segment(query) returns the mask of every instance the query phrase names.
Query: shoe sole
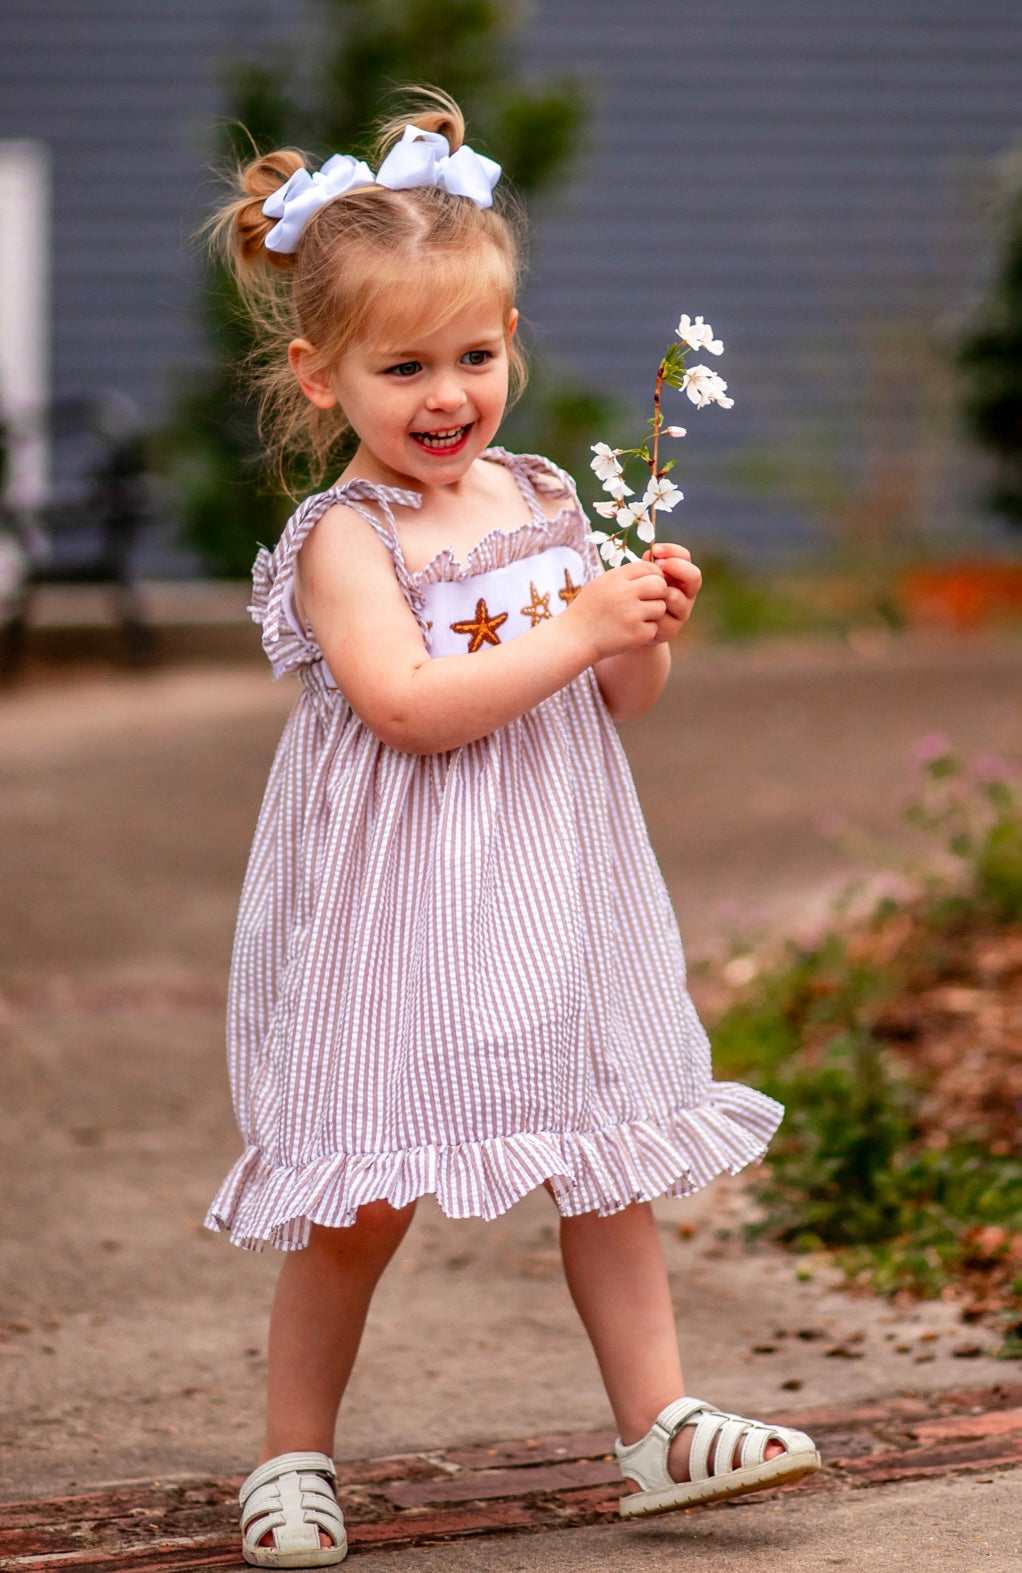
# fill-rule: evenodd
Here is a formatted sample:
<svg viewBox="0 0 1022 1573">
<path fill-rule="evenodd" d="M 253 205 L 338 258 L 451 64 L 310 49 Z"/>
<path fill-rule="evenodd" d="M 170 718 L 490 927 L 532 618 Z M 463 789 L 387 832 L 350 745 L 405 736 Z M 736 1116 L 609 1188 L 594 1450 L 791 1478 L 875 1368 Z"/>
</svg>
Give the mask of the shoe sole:
<svg viewBox="0 0 1022 1573">
<path fill-rule="evenodd" d="M 636 1492 L 621 1498 L 619 1513 L 622 1518 L 641 1517 L 757 1491 L 769 1486 L 793 1482 L 822 1468 L 819 1452 L 801 1454 L 796 1458 L 780 1458 L 755 1466 L 697 1482 L 681 1482 L 675 1487 L 649 1492 Z"/>
<path fill-rule="evenodd" d="M 321 1547 L 317 1550 L 286 1552 L 278 1552 L 266 1547 L 262 1547 L 251 1550 L 243 1546 L 242 1553 L 245 1562 L 251 1566 L 280 1569 L 326 1567 L 339 1565 L 347 1555 L 348 1547 L 346 1537 L 343 1544 L 335 1547 Z"/>
</svg>

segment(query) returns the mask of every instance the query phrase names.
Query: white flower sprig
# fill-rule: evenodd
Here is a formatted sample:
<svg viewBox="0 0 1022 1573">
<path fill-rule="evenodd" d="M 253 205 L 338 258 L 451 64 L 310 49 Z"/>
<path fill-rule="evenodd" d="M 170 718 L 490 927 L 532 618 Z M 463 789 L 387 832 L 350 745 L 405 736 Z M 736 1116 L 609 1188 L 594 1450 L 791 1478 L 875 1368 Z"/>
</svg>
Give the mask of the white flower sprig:
<svg viewBox="0 0 1022 1573">
<path fill-rule="evenodd" d="M 687 435 L 683 427 L 663 424 L 661 397 L 664 384 L 686 393 L 691 402 L 700 409 L 713 402 L 728 410 L 735 402 L 726 395 L 727 383 L 705 364 L 686 369 L 686 357 L 691 349 L 718 355 L 724 350 L 722 341 L 713 337 L 713 329 L 699 316 L 693 321 L 684 313 L 677 327 L 677 342 L 671 342 L 658 368 L 654 393 L 654 413 L 648 424 L 647 441 L 633 449 L 612 448 L 602 441 L 592 445 L 592 468 L 611 500 L 595 503 L 595 511 L 612 526 L 592 536 L 604 561 L 613 568 L 627 561 L 639 561 L 643 550 L 655 540 L 657 511 L 670 512 L 684 495 L 667 477 L 675 461 L 659 462 L 660 437 L 680 438 Z M 636 494 L 624 481 L 624 466 L 631 458 L 643 461 L 651 475 L 640 500 L 629 501 Z M 638 551 L 629 541 L 635 535 Z"/>
</svg>

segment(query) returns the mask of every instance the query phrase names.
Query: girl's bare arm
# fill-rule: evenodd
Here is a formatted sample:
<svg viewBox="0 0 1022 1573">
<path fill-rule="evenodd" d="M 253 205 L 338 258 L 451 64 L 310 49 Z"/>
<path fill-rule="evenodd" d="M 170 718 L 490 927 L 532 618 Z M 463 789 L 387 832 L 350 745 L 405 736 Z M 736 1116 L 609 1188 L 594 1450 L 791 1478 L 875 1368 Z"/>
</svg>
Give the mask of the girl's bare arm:
<svg viewBox="0 0 1022 1573">
<path fill-rule="evenodd" d="M 667 612 L 667 581 L 653 564 L 629 564 L 588 583 L 564 613 L 502 646 L 488 647 L 470 656 L 431 658 L 396 580 L 388 551 L 358 514 L 340 504 L 326 513 L 303 546 L 299 561 L 300 604 L 334 677 L 357 714 L 387 745 L 412 754 L 443 752 L 486 735 L 528 711 L 591 666 L 654 645 Z"/>
</svg>

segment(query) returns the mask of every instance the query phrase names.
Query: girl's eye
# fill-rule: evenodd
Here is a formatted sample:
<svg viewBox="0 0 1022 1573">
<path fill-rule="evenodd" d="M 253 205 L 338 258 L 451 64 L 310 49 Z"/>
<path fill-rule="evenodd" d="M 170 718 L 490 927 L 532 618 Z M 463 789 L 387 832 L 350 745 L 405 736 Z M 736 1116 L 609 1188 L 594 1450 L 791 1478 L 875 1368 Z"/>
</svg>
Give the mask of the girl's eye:
<svg viewBox="0 0 1022 1573">
<path fill-rule="evenodd" d="M 421 369 L 420 364 L 416 361 L 407 361 L 388 368 L 388 375 L 392 375 L 398 377 L 408 377 L 414 375 Z"/>
<path fill-rule="evenodd" d="M 467 352 L 463 358 L 464 362 L 471 366 L 481 366 L 487 363 L 490 358 L 490 351 L 479 349 Z"/>
</svg>

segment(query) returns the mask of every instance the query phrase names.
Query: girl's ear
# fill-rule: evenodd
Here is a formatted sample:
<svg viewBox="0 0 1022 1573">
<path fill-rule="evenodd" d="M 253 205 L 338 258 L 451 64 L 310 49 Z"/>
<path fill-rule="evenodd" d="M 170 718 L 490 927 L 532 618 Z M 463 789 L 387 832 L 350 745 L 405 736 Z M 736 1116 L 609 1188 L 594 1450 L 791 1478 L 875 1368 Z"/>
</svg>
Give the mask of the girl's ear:
<svg viewBox="0 0 1022 1573">
<path fill-rule="evenodd" d="M 513 337 L 517 329 L 519 321 L 519 312 L 517 308 L 513 308 L 509 320 L 507 333 L 509 338 Z"/>
<path fill-rule="evenodd" d="M 288 357 L 289 365 L 305 396 L 317 407 L 326 410 L 338 404 L 328 374 L 319 363 L 315 349 L 309 341 L 297 338 L 288 345 Z"/>
</svg>

